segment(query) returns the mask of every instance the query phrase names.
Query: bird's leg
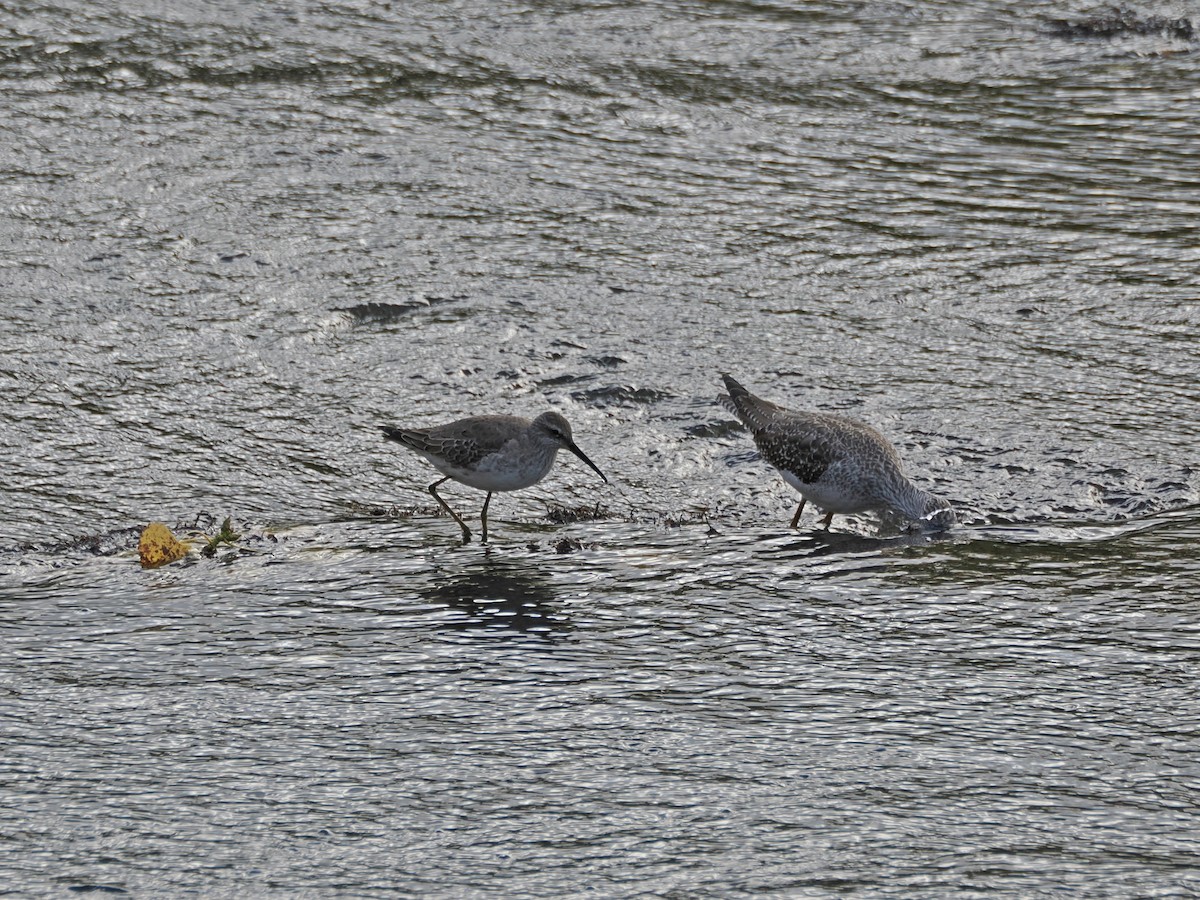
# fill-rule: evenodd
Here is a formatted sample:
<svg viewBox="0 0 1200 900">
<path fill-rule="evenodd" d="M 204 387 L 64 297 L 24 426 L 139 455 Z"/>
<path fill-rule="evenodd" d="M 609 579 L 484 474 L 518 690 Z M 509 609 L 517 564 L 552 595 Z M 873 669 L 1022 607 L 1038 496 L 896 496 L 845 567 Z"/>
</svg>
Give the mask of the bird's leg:
<svg viewBox="0 0 1200 900">
<path fill-rule="evenodd" d="M 451 508 L 436 491 L 436 487 L 449 480 L 448 476 L 437 481 L 429 486 L 429 491 L 438 502 L 443 509 L 459 524 L 462 530 L 464 544 L 470 541 L 470 531 L 463 521 Z"/>
<path fill-rule="evenodd" d="M 834 513 L 832 512 L 828 512 L 825 517 L 823 521 L 823 527 L 827 532 L 830 528 L 831 524 Z"/>
<path fill-rule="evenodd" d="M 481 516 L 482 527 L 481 540 L 486 543 L 487 539 L 487 512 L 492 492 L 487 492 L 483 506 Z"/>
<path fill-rule="evenodd" d="M 797 529 L 801 515 L 806 503 L 806 499 L 802 498 L 790 525 L 791 529 Z"/>
</svg>

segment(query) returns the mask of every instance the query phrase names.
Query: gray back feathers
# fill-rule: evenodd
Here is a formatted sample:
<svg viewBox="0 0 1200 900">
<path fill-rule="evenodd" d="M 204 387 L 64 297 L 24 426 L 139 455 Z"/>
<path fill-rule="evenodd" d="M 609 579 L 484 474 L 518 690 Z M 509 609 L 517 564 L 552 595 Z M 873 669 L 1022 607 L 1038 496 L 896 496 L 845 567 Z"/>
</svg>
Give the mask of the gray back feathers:
<svg viewBox="0 0 1200 900">
<path fill-rule="evenodd" d="M 851 459 L 886 472 L 893 469 L 897 475 L 901 470 L 900 462 L 892 446 L 878 431 L 863 423 L 841 416 L 808 412 L 793 412 L 752 394 L 730 376 L 722 375 L 730 394 L 721 397 L 721 402 L 746 425 L 764 459 L 775 467 L 792 473 L 802 482 L 810 484 L 818 482 L 832 466 L 843 460 Z"/>
<path fill-rule="evenodd" d="M 420 452 L 436 455 L 452 466 L 465 469 L 473 468 L 485 457 L 500 450 L 507 442 L 520 436 L 531 425 L 528 419 L 515 416 L 492 415 L 467 418 L 443 425 L 426 428 L 408 428 L 381 426 L 384 436 Z"/>
</svg>

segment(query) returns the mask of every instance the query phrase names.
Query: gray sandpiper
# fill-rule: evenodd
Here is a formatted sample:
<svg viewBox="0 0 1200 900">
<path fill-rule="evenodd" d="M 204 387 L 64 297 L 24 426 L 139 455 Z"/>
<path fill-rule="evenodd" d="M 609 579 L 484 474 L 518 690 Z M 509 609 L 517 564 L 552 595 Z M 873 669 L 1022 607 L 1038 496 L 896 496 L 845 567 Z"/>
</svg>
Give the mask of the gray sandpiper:
<svg viewBox="0 0 1200 900">
<path fill-rule="evenodd" d="M 790 525 L 796 529 L 807 500 L 825 512 L 823 527 L 829 529 L 834 514 L 850 514 L 867 511 L 893 511 L 929 530 L 945 530 L 957 521 L 949 502 L 918 488 L 906 477 L 895 449 L 881 433 L 866 424 L 842 416 L 811 412 L 794 412 L 753 395 L 729 375 L 722 374 L 729 395 L 721 395 L 721 402 L 745 424 L 763 458 L 780 472 L 785 481 L 799 492 L 802 498 Z"/>
<path fill-rule="evenodd" d="M 551 469 L 558 449 L 566 449 L 581 459 L 607 483 L 607 478 L 574 442 L 570 425 L 559 412 L 544 412 L 532 420 L 517 416 L 493 415 L 469 417 L 439 426 L 424 428 L 381 427 L 386 438 L 399 442 L 420 454 L 444 476 L 427 488 L 439 504 L 461 526 L 464 543 L 470 540 L 470 529 L 437 492 L 436 487 L 451 479 L 487 492 L 481 515 L 481 540 L 487 541 L 487 513 L 492 493 L 527 488 L 542 480 Z"/>
</svg>

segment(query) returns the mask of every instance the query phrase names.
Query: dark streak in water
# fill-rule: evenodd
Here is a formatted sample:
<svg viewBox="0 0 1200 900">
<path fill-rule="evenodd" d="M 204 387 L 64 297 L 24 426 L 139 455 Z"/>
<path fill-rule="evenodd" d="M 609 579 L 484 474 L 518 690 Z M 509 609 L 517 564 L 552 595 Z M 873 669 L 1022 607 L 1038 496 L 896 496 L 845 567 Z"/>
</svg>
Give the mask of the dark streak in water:
<svg viewBox="0 0 1200 900">
<path fill-rule="evenodd" d="M 577 402 L 601 408 L 615 405 L 620 406 L 653 404 L 658 403 L 673 396 L 670 392 L 646 387 L 635 387 L 631 385 L 608 385 L 594 389 L 574 392 L 570 396 Z"/>
<path fill-rule="evenodd" d="M 1072 39 L 1112 39 L 1124 36 L 1157 36 L 1174 40 L 1192 41 L 1196 39 L 1196 30 L 1191 20 L 1183 17 L 1173 18 L 1157 15 L 1146 15 L 1128 7 L 1114 7 L 1099 14 L 1078 19 L 1053 18 L 1048 20 L 1050 34 L 1057 37 Z"/>
</svg>

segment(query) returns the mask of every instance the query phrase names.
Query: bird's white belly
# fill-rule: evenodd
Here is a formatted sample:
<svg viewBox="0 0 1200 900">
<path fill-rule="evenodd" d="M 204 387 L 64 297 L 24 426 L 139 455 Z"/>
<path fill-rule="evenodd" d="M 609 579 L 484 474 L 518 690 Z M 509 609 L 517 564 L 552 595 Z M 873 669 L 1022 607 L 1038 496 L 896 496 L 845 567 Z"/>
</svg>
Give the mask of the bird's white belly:
<svg viewBox="0 0 1200 900">
<path fill-rule="evenodd" d="M 800 481 L 795 474 L 781 469 L 780 472 L 785 481 L 796 490 L 808 501 L 825 511 L 841 514 L 847 514 L 865 511 L 873 508 L 877 505 L 869 498 L 854 490 L 849 490 L 835 482 L 807 483 Z"/>
<path fill-rule="evenodd" d="M 502 450 L 484 457 L 474 468 L 468 469 L 451 465 L 442 460 L 423 454 L 429 462 L 443 474 L 471 487 L 490 492 L 503 492 L 526 488 L 542 480 L 553 465 L 554 455 L 529 457 L 509 454 Z"/>
</svg>

